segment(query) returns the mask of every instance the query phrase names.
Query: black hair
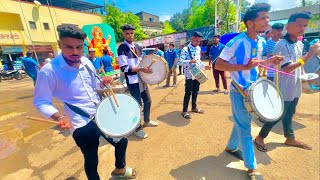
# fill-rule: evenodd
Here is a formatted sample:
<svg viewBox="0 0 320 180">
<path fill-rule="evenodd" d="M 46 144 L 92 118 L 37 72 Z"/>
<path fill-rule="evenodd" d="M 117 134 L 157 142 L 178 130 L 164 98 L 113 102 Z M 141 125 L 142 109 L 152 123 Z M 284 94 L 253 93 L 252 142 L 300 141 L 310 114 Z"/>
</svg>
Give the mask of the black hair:
<svg viewBox="0 0 320 180">
<path fill-rule="evenodd" d="M 86 39 L 87 35 L 76 25 L 70 24 L 64 24 L 57 26 L 57 29 L 60 41 L 63 38 L 73 38 L 82 40 Z"/>
<path fill-rule="evenodd" d="M 297 13 L 291 14 L 288 20 L 288 23 L 293 22 L 294 22 L 299 18 L 303 19 L 307 19 L 308 20 L 312 18 L 312 14 L 309 12 L 301 12 Z"/>
<path fill-rule="evenodd" d="M 213 38 L 219 38 L 220 40 L 220 35 L 214 35 Z"/>
<path fill-rule="evenodd" d="M 171 43 L 168 45 L 174 47 L 174 45 L 175 44 Z"/>
<path fill-rule="evenodd" d="M 110 52 L 106 49 L 103 49 L 103 54 L 106 55 Z"/>
<path fill-rule="evenodd" d="M 247 21 L 251 20 L 255 20 L 258 16 L 260 12 L 265 12 L 263 11 L 269 12 L 271 8 L 271 6 L 269 4 L 265 3 L 259 3 L 255 4 L 248 8 L 246 12 L 245 13 L 243 20 L 246 26 L 247 26 Z"/>
<path fill-rule="evenodd" d="M 272 25 L 272 29 L 279 29 L 283 30 L 284 28 L 284 24 L 280 23 L 276 23 Z"/>
<path fill-rule="evenodd" d="M 33 52 L 27 52 L 26 55 L 28 57 L 32 56 Z"/>
<path fill-rule="evenodd" d="M 129 30 L 135 30 L 135 29 L 131 24 L 128 24 L 124 25 L 121 27 L 122 31 Z"/>
</svg>

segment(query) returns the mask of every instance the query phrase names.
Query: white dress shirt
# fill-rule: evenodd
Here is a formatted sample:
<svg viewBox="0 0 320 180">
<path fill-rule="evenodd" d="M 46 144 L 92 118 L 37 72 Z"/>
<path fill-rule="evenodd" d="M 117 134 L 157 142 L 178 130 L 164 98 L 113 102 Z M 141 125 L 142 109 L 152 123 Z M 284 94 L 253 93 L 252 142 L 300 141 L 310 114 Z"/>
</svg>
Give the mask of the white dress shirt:
<svg viewBox="0 0 320 180">
<path fill-rule="evenodd" d="M 69 66 L 65 61 L 61 53 L 59 56 L 45 65 L 38 74 L 37 80 L 34 92 L 34 98 L 33 103 L 38 110 L 47 118 L 49 118 L 58 111 L 53 105 L 52 102 L 53 97 L 54 97 L 63 102 L 65 102 L 81 109 L 90 115 L 95 115 L 97 104 L 100 102 L 100 98 L 96 92 L 96 89 L 99 89 L 100 83 L 92 73 L 88 71 L 84 65 L 88 64 L 91 70 L 95 73 L 95 69 L 90 61 L 85 57 L 81 57 L 81 63 L 79 69 Z M 82 127 L 89 123 L 90 119 L 77 114 L 71 110 L 68 106 L 64 105 L 64 113 L 70 118 L 72 127 L 71 132 L 78 128 Z"/>
</svg>

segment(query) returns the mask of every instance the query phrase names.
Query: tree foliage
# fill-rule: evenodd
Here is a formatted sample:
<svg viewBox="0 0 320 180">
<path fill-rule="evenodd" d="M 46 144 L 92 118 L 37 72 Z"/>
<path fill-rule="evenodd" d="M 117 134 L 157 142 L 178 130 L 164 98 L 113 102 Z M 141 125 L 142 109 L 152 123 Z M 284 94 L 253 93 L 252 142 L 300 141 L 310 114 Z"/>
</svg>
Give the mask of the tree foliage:
<svg viewBox="0 0 320 180">
<path fill-rule="evenodd" d="M 140 25 L 140 21 L 139 17 L 130 12 L 124 13 L 120 11 L 121 10 L 116 7 L 115 8 L 115 4 L 107 4 L 105 5 L 106 11 L 105 21 L 104 22 L 111 26 L 114 29 L 117 43 L 118 42 L 123 41 L 121 26 L 123 26 L 125 24 L 129 24 L 133 25 L 136 29 L 135 32 L 135 36 L 136 40 L 147 38 L 147 36 L 143 31 Z"/>
<path fill-rule="evenodd" d="M 184 9 L 181 13 L 176 13 L 173 15 L 169 21 L 169 22 L 173 29 L 174 29 L 179 32 L 180 31 L 182 31 L 186 29 L 186 24 L 187 26 L 188 19 L 191 14 L 191 10 L 189 7 L 188 9 Z"/>
<path fill-rule="evenodd" d="M 170 24 L 169 21 L 166 21 L 162 24 L 164 25 L 164 29 L 162 30 L 162 34 L 170 34 L 176 32 L 175 28 L 174 30 L 173 28 Z"/>
</svg>

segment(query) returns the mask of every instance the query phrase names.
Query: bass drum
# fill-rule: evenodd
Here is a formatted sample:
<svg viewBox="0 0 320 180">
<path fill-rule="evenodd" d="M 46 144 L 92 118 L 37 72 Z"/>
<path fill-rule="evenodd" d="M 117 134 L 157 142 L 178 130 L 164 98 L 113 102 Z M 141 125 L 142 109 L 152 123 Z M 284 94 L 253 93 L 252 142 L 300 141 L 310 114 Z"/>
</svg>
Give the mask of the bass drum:
<svg viewBox="0 0 320 180">
<path fill-rule="evenodd" d="M 139 72 L 140 77 L 141 79 L 144 83 L 152 85 L 159 84 L 164 81 L 167 77 L 169 70 L 167 62 L 161 57 L 153 54 L 152 54 L 145 56 L 140 62 L 139 67 L 149 67 L 151 64 L 151 67 L 150 67 L 153 71 L 153 73 L 149 74 L 143 72 Z M 151 63 L 154 61 L 155 61 L 153 64 Z"/>
</svg>

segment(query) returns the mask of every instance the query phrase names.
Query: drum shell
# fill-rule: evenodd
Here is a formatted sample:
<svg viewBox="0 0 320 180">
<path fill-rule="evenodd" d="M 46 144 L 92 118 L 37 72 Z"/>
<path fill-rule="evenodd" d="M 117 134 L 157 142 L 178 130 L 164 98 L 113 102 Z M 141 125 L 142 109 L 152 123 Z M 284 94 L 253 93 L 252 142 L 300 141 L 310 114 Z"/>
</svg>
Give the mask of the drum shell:
<svg viewBox="0 0 320 180">
<path fill-rule="evenodd" d="M 269 119 L 262 116 L 257 109 L 254 104 L 253 97 L 253 91 L 255 87 L 258 83 L 262 81 L 266 81 L 272 86 L 275 88 L 276 88 L 274 84 L 270 80 L 264 79 L 259 79 L 251 85 L 246 92 L 248 97 L 244 98 L 244 104 L 248 112 L 256 119 L 264 123 L 269 122 L 273 122 L 277 121 L 282 117 L 284 110 L 284 103 L 282 94 L 280 92 L 280 97 L 282 105 L 280 106 L 282 107 L 280 115 L 273 119 Z"/>
<path fill-rule="evenodd" d="M 151 66 L 151 70 L 152 69 L 154 73 L 150 74 L 142 73 L 144 72 L 139 72 L 140 79 L 145 83 L 150 85 L 154 85 L 162 83 L 167 77 L 167 76 L 169 72 L 169 68 L 166 60 L 159 56 L 154 54 L 152 54 L 145 56 L 140 62 L 139 67 L 148 67 L 151 63 L 154 58 L 156 61 L 156 63 Z M 160 72 L 161 76 L 158 76 L 155 72 L 161 70 L 165 71 L 164 72 Z M 158 68 L 155 66 L 159 66 L 160 64 L 162 67 L 163 68 Z M 158 80 L 155 80 L 156 79 Z"/>
<path fill-rule="evenodd" d="M 198 65 L 194 65 L 194 66 L 190 68 L 190 72 L 199 83 L 201 84 L 205 83 L 208 79 L 205 73 Z"/>
</svg>

